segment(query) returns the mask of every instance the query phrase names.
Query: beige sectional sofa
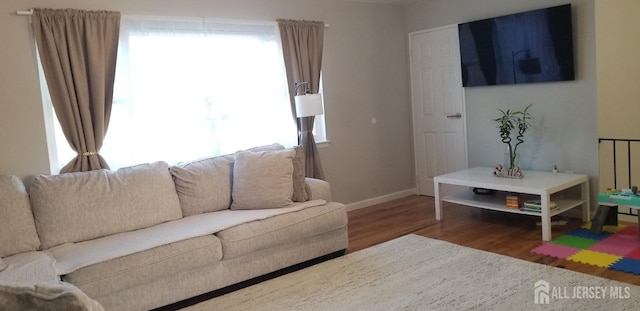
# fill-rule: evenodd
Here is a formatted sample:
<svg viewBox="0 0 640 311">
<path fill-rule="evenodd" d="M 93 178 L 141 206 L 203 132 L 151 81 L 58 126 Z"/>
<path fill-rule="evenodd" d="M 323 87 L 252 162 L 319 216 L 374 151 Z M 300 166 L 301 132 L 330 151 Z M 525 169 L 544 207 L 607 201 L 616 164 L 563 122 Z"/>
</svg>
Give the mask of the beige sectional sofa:
<svg viewBox="0 0 640 311">
<path fill-rule="evenodd" d="M 146 310 L 160 307 L 216 290 L 322 256 L 342 251 L 347 248 L 347 217 L 344 205 L 331 201 L 329 183 L 305 177 L 301 149 L 285 149 L 278 144 L 229 155 L 205 159 L 170 167 L 164 162 L 149 163 L 112 171 L 105 170 L 35 177 L 29 195 L 19 178 L 0 175 L 0 213 L 0 288 L 4 286 L 4 296 L 0 290 L 0 301 L 10 299 L 10 287 L 59 284 L 76 288 L 106 310 Z"/>
</svg>

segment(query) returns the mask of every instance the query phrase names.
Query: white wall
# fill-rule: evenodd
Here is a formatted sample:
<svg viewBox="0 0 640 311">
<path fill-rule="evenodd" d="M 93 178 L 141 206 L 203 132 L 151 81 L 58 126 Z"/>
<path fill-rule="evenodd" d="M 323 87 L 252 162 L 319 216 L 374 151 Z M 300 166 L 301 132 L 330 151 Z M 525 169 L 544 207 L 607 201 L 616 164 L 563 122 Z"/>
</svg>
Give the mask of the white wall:
<svg viewBox="0 0 640 311">
<path fill-rule="evenodd" d="M 249 20 L 274 20 L 278 18 L 321 20 L 331 25 L 326 32 L 323 69 L 326 122 L 330 147 L 319 150 L 327 178 L 331 184 L 335 200 L 350 203 L 413 188 L 414 184 L 412 157 L 411 123 L 404 10 L 401 6 L 326 0 L 191 0 L 182 1 L 162 0 L 116 0 L 108 1 L 86 0 L 3 0 L 0 4 L 0 121 L 0 174 L 15 174 L 29 183 L 33 175 L 50 172 L 32 33 L 27 17 L 14 15 L 16 11 L 39 7 L 118 10 L 124 14 L 166 16 L 200 16 L 214 18 Z M 377 123 L 372 125 L 371 118 L 377 118 Z"/>
<path fill-rule="evenodd" d="M 640 135 L 640 123 L 638 119 L 640 112 L 640 88 L 637 84 L 640 80 L 640 62 L 638 58 L 640 51 L 640 1 L 634 0 L 616 0 L 614 6 L 611 2 L 601 1 L 596 1 L 596 19 L 598 23 L 596 44 L 597 54 L 598 89 L 598 100 L 599 104 L 598 121 L 599 133 L 601 137 L 638 139 Z"/>
<path fill-rule="evenodd" d="M 594 0 L 541 0 L 537 1 L 522 0 L 425 0 L 406 7 L 407 30 L 410 32 L 479 19 L 497 16 L 569 3 L 573 3 L 574 40 L 576 75 L 576 81 L 502 86 L 476 87 L 465 89 L 467 111 L 469 152 L 469 166 L 493 166 L 503 161 L 505 149 L 499 138 L 497 129 L 491 119 L 497 117 L 498 109 L 521 109 L 530 103 L 534 103 L 530 110 L 535 119 L 534 129 L 528 134 L 525 143 L 519 148 L 521 157 L 520 165 L 526 169 L 551 170 L 555 164 L 561 172 L 566 170 L 592 175 L 592 191 L 598 174 L 598 161 L 596 89 Z"/>
<path fill-rule="evenodd" d="M 640 1 L 634 0 L 616 0 L 614 5 L 609 1 L 596 1 L 596 19 L 597 23 L 596 34 L 597 67 L 598 77 L 598 132 L 600 137 L 609 138 L 640 139 L 640 123 L 638 119 L 640 112 L 640 107 L 638 103 L 640 96 L 640 88 L 637 83 L 640 79 L 640 62 L 637 57 L 640 53 L 640 40 L 636 39 L 640 36 Z M 640 162 L 636 160 L 640 154 L 640 144 L 633 143 L 631 149 L 631 167 L 628 167 L 627 156 L 628 149 L 625 144 L 618 144 L 616 166 L 617 170 L 616 181 L 618 188 L 626 188 L 639 183 L 640 179 Z M 600 189 L 614 186 L 613 157 L 612 146 L 610 142 L 603 142 L 600 152 Z M 631 169 L 631 186 L 629 184 L 628 169 Z M 638 221 L 634 216 L 631 221 Z"/>
</svg>

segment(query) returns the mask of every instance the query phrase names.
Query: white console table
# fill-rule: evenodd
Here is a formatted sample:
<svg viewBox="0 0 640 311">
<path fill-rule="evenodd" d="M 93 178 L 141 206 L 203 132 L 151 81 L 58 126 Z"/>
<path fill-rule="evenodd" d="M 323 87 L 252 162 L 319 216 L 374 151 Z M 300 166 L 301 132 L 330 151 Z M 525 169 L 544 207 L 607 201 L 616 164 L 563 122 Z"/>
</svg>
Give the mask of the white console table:
<svg viewBox="0 0 640 311">
<path fill-rule="evenodd" d="M 551 217 L 576 207 L 582 206 L 582 219 L 584 223 L 590 221 L 589 179 L 587 175 L 533 171 L 524 171 L 524 178 L 520 179 L 497 177 L 493 174 L 494 169 L 489 167 L 476 167 L 469 169 L 455 172 L 434 177 L 436 219 L 440 221 L 443 217 L 442 201 L 493 210 L 514 213 L 536 216 L 541 218 L 542 230 L 542 239 L 548 242 L 551 238 Z M 491 189 L 501 191 L 539 196 L 542 206 L 540 213 L 532 212 L 518 209 L 506 208 L 505 195 L 480 195 L 473 193 L 471 189 L 448 196 L 441 197 L 441 184 L 446 184 L 477 188 Z M 555 193 L 578 185 L 582 188 L 580 198 L 572 199 L 563 199 L 554 200 L 559 206 L 551 212 L 549 208 L 551 195 Z"/>
</svg>

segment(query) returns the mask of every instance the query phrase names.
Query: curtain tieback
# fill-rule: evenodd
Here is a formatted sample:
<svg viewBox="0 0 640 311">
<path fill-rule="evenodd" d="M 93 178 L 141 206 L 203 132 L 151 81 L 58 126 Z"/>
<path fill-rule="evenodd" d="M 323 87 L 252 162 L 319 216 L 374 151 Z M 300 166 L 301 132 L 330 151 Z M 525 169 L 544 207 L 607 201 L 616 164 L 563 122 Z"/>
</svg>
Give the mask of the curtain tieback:
<svg viewBox="0 0 640 311">
<path fill-rule="evenodd" d="M 91 156 L 99 154 L 95 151 L 89 151 L 91 152 L 87 152 L 79 153 L 80 156 Z"/>
</svg>

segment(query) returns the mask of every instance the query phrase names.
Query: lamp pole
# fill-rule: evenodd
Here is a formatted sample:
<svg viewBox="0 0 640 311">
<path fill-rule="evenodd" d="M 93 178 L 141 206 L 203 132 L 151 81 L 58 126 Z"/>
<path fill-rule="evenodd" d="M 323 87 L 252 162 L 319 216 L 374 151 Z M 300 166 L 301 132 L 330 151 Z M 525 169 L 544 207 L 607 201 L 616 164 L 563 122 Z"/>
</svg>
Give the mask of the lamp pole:
<svg viewBox="0 0 640 311">
<path fill-rule="evenodd" d="M 304 86 L 302 85 L 307 85 L 305 89 L 305 93 L 303 94 L 311 94 L 311 92 L 309 86 L 309 82 L 305 81 L 301 82 L 294 82 L 294 91 L 296 96 L 297 96 L 299 87 Z"/>
<path fill-rule="evenodd" d="M 514 84 L 518 83 L 517 82 L 516 65 L 516 56 L 521 53 L 525 52 L 530 53 L 530 49 L 522 49 L 524 50 L 515 51 L 517 52 L 512 51 L 512 62 L 513 76 Z"/>
</svg>

